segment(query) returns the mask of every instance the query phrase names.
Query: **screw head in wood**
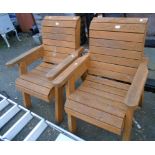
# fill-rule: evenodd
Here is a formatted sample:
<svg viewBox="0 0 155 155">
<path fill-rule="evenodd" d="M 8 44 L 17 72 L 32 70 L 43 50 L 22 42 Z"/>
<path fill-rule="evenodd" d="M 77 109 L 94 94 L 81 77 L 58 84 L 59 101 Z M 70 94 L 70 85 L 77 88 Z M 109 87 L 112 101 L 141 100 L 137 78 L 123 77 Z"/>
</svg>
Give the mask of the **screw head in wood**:
<svg viewBox="0 0 155 155">
<path fill-rule="evenodd" d="M 72 53 L 71 56 L 73 59 L 75 57 Z"/>
<path fill-rule="evenodd" d="M 115 25 L 115 29 L 120 29 L 121 26 L 119 25 Z"/>
<path fill-rule="evenodd" d="M 56 22 L 55 25 L 58 26 L 59 24 L 59 22 Z"/>
</svg>

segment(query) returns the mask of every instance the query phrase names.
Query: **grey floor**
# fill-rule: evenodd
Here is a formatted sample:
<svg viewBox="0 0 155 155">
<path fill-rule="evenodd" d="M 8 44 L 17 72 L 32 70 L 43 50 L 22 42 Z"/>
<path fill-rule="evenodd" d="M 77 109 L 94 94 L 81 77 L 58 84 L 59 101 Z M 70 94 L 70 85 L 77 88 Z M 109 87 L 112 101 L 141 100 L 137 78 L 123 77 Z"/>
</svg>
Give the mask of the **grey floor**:
<svg viewBox="0 0 155 155">
<path fill-rule="evenodd" d="M 11 47 L 12 48 L 7 48 L 3 40 L 0 37 L 0 93 L 4 93 L 2 94 L 7 95 L 13 100 L 23 106 L 21 93 L 16 90 L 15 85 L 15 81 L 18 76 L 18 67 L 16 66 L 12 68 L 7 68 L 5 65 L 6 62 L 11 59 L 15 57 L 29 49 L 30 49 L 36 45 L 33 40 L 31 36 L 27 34 L 20 34 L 21 40 L 23 41 L 19 42 L 18 42 L 15 37 L 11 36 L 9 40 Z M 139 108 L 135 114 L 135 118 L 137 122 L 141 125 L 141 129 L 138 129 L 136 125 L 133 125 L 132 136 L 131 140 L 155 140 L 155 94 L 154 94 L 150 92 L 145 92 L 144 104 L 141 110 Z M 79 120 L 77 121 L 78 125 L 77 135 L 85 140 L 95 140 L 99 141 L 110 140 L 121 140 L 120 137 L 106 131 L 102 129 L 89 124 Z M 30 110 L 38 114 L 48 120 L 52 122 L 54 122 L 54 101 L 50 102 L 52 103 L 47 103 L 43 101 L 36 98 L 32 97 L 32 101 L 33 105 L 31 109 Z M 145 54 L 150 58 L 149 69 L 150 69 L 149 74 L 149 78 L 151 78 L 155 79 L 155 50 L 154 48 L 148 49 L 150 48 L 145 48 Z M 64 116 L 64 121 L 60 124 L 59 125 L 63 128 L 68 130 L 67 123 L 67 118 L 65 113 Z M 36 66 L 39 62 L 36 62 L 30 66 L 30 70 L 31 69 Z M 50 140 L 48 139 L 48 135 L 49 134 L 45 135 L 44 140 Z"/>
</svg>

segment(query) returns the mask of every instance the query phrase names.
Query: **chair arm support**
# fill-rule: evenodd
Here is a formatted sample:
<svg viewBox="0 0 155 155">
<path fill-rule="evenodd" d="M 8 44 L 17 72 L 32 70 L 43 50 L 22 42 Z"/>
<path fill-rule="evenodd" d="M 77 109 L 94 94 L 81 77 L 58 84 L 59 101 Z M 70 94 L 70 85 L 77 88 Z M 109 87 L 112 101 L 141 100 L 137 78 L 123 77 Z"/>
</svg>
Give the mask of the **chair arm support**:
<svg viewBox="0 0 155 155">
<path fill-rule="evenodd" d="M 88 67 L 89 59 L 89 54 L 87 54 L 83 56 L 78 58 L 79 59 L 77 59 L 60 74 L 56 77 L 56 79 L 52 81 L 53 85 L 56 87 L 60 87 L 64 85 L 73 75 L 75 80 L 80 77 L 83 73 L 87 71 Z"/>
<path fill-rule="evenodd" d="M 136 108 L 138 106 L 142 92 L 144 88 L 145 83 L 147 79 L 148 74 L 147 63 L 145 60 L 144 62 L 140 64 L 134 78 L 132 83 L 128 91 L 127 95 L 125 99 L 125 103 L 128 107 L 132 108 Z"/>
<path fill-rule="evenodd" d="M 34 61 L 42 57 L 43 57 L 43 47 L 42 45 L 40 46 L 35 47 L 28 51 L 9 61 L 6 63 L 7 68 L 8 67 L 11 67 L 15 65 L 16 64 L 18 64 L 22 62 L 25 62 L 27 65 L 32 63 Z"/>
<path fill-rule="evenodd" d="M 57 75 L 68 67 L 72 62 L 78 58 L 79 54 L 83 51 L 83 47 L 80 47 L 79 49 L 74 52 L 66 58 L 60 63 L 55 67 L 49 71 L 46 75 L 46 77 L 50 80 L 54 79 Z"/>
</svg>

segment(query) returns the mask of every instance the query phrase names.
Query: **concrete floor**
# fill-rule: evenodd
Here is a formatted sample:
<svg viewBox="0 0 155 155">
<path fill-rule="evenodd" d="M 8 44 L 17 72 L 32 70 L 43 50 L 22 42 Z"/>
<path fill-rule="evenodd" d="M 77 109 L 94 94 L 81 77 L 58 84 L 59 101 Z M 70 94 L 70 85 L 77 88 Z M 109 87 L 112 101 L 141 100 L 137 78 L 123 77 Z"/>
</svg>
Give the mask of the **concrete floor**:
<svg viewBox="0 0 155 155">
<path fill-rule="evenodd" d="M 6 62 L 11 59 L 15 57 L 29 49 L 30 49 L 35 46 L 36 46 L 33 41 L 32 37 L 27 34 L 21 34 L 20 38 L 21 36 L 22 41 L 18 42 L 15 37 L 11 37 L 9 40 L 11 45 L 11 48 L 7 48 L 5 44 L 1 38 L 0 41 L 0 93 L 7 94 L 13 100 L 23 106 L 21 93 L 16 90 L 15 85 L 15 81 L 18 76 L 18 67 L 16 66 L 13 68 L 7 68 L 5 65 Z M 138 110 L 135 114 L 135 118 L 141 126 L 143 128 L 139 129 L 135 126 L 137 125 L 133 125 L 132 135 L 131 140 L 155 140 L 155 94 L 154 94 L 150 92 L 145 92 L 144 104 L 142 108 Z M 106 131 L 102 129 L 89 124 L 82 121 L 78 120 L 78 130 L 76 134 L 80 137 L 86 140 L 95 140 L 99 141 L 108 140 L 121 140 L 120 137 Z M 49 104 L 43 101 L 36 98 L 32 97 L 32 101 L 33 105 L 31 109 L 30 110 L 38 114 L 48 120 L 52 122 L 54 122 L 54 106 L 53 102 Z M 149 67 L 151 70 L 149 77 L 154 78 L 155 80 L 155 49 L 151 48 L 151 49 L 146 48 L 145 50 L 145 54 L 150 57 L 151 63 L 150 61 Z M 63 128 L 68 130 L 67 123 L 67 118 L 65 113 L 64 116 L 64 121 L 60 124 L 59 125 Z M 30 70 L 31 69 L 39 63 L 38 61 L 30 66 Z M 45 139 L 43 140 L 48 140 L 48 136 L 43 138 Z"/>
<path fill-rule="evenodd" d="M 154 79 L 155 79 L 155 48 L 145 48 L 145 55 L 149 58 L 149 62 L 148 66 L 149 70 L 149 78 Z"/>
</svg>

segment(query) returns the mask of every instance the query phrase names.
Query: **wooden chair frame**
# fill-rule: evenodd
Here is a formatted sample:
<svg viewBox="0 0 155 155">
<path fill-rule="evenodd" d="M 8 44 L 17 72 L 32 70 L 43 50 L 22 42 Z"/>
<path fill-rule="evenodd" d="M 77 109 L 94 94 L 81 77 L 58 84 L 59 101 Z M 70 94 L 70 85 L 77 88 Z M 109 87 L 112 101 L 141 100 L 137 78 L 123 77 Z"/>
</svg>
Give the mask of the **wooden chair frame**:
<svg viewBox="0 0 155 155">
<path fill-rule="evenodd" d="M 127 91 L 127 93 L 123 99 L 123 107 L 125 107 L 125 113 L 123 117 L 124 117 L 122 125 L 121 130 L 117 131 L 116 129 L 112 128 L 109 126 L 102 123 L 102 125 L 99 121 L 92 119 L 90 118 L 92 117 L 88 117 L 82 113 L 78 112 L 75 112 L 77 111 L 68 107 L 67 107 L 69 102 L 70 102 L 70 106 L 72 105 L 71 98 L 71 97 L 74 93 L 74 98 L 76 95 L 76 90 L 80 88 L 75 89 L 75 81 L 82 76 L 84 77 L 83 79 L 83 83 L 85 82 L 85 78 L 91 74 L 86 74 L 89 72 L 91 65 L 91 61 L 92 55 L 90 50 L 89 54 L 87 54 L 81 57 L 76 60 L 65 70 L 61 73 L 59 75 L 56 79 L 52 81 L 55 87 L 59 88 L 60 87 L 66 83 L 67 83 L 66 88 L 67 100 L 65 106 L 65 110 L 68 115 L 68 123 L 69 129 L 72 133 L 76 131 L 76 118 L 78 118 L 87 122 L 95 125 L 102 128 L 107 129 L 107 130 L 117 134 L 120 135 L 122 134 L 123 140 L 130 140 L 131 134 L 132 125 L 133 117 L 134 113 L 138 106 L 142 106 L 144 91 L 144 86 L 148 75 L 148 71 L 147 67 L 148 61 L 149 60 L 144 57 L 143 57 L 137 68 L 129 87 Z M 108 20 L 111 22 L 116 20 L 114 19 L 105 19 L 105 20 L 109 21 Z M 120 19 L 120 22 L 124 22 L 124 19 Z M 129 22 L 132 22 L 132 19 L 129 19 Z M 94 21 L 99 19 L 96 18 L 95 17 Z M 139 21 L 139 18 L 135 20 Z M 92 32 L 90 31 L 90 32 L 92 36 Z M 82 107 L 81 105 L 81 109 L 82 111 Z M 132 29 L 129 30 L 132 31 Z M 94 35 L 96 35 L 95 32 Z M 107 109 L 108 111 L 108 106 Z"/>
<path fill-rule="evenodd" d="M 125 119 L 124 124 L 123 136 L 123 140 L 129 140 L 130 138 L 132 126 L 132 121 L 134 112 L 138 106 L 142 103 L 141 100 L 142 97 L 143 99 L 144 87 L 147 78 L 148 72 L 147 66 L 147 62 L 145 59 L 139 66 L 133 81 L 129 90 L 128 89 L 128 93 L 125 98 L 124 103 L 128 108 Z M 66 88 L 67 97 L 75 91 L 75 81 L 81 77 L 84 73 L 87 73 L 89 66 L 89 54 L 88 54 L 84 56 L 80 58 L 79 58 L 74 62 L 64 71 L 52 82 L 57 89 L 58 89 L 63 86 L 66 82 L 67 83 Z M 74 116 L 68 115 L 68 121 L 69 129 L 71 132 L 75 132 L 76 130 L 76 120 Z"/>
<path fill-rule="evenodd" d="M 80 45 L 80 37 L 79 39 L 80 33 L 79 29 L 80 27 L 80 22 L 79 17 L 53 17 L 55 16 L 50 17 L 45 17 L 45 20 L 53 20 L 54 18 L 54 21 L 42 21 L 48 25 L 52 24 L 52 31 L 56 30 L 57 32 L 59 25 L 61 29 L 61 31 L 67 31 L 66 25 L 67 27 L 71 22 L 72 26 L 73 27 L 77 26 L 74 24 L 76 24 L 75 20 L 79 20 L 77 22 L 78 28 L 74 29 L 72 29 L 72 32 L 76 31 L 75 32 L 75 36 L 74 41 L 75 39 L 75 46 L 72 42 L 72 47 L 76 46 L 75 47 L 72 53 L 71 53 L 59 63 L 56 65 L 51 69 L 44 75 L 47 80 L 51 81 L 54 79 L 65 69 L 74 61 L 80 56 L 83 50 L 83 49 Z M 6 66 L 11 67 L 12 67 L 18 63 L 20 76 L 26 75 L 29 73 L 27 67 L 31 64 L 37 60 L 45 58 L 44 57 L 44 50 L 45 52 L 44 46 L 44 42 L 43 40 L 43 44 L 28 51 L 13 59 L 6 63 Z M 33 94 L 34 96 L 44 100 L 48 102 L 53 98 L 51 97 L 55 97 L 55 103 L 56 101 L 55 108 L 55 118 L 58 123 L 62 121 L 63 119 L 63 86 L 60 88 L 54 88 L 52 85 L 51 88 L 50 92 L 48 96 L 41 96 L 37 93 Z M 25 107 L 29 108 L 31 106 L 31 102 L 30 95 L 32 95 L 29 91 L 23 88 L 18 88 L 18 87 L 17 83 L 16 86 L 21 92 L 22 90 L 23 99 Z M 59 41 L 53 40 L 51 40 L 53 46 L 53 42 L 59 45 Z M 73 18 L 74 22 L 72 25 L 71 21 L 72 19 Z M 55 29 L 55 21 L 57 26 Z M 65 35 L 61 37 L 63 37 L 67 39 Z M 63 41 L 62 41 L 65 45 L 67 43 Z M 61 22 L 59 24 L 57 20 Z M 64 22 L 60 21 L 64 19 Z M 71 30 L 70 26 L 69 28 L 69 30 Z M 55 36 L 55 32 L 53 36 L 56 37 Z M 48 37 L 52 37 L 52 39 L 54 38 L 51 36 Z M 69 20 L 68 24 L 67 20 Z M 45 35 L 44 33 L 43 36 Z"/>
</svg>

